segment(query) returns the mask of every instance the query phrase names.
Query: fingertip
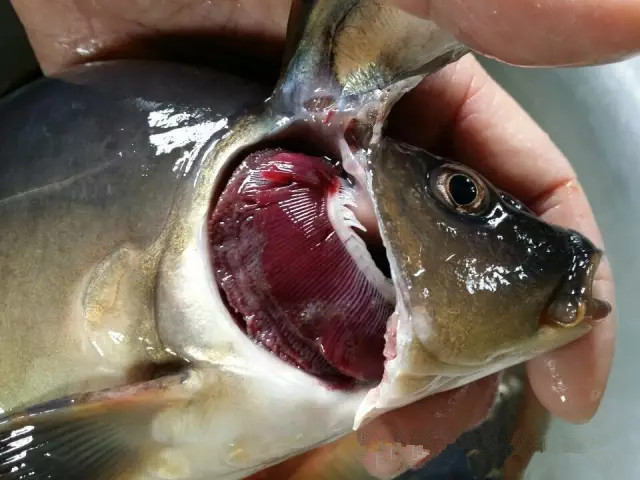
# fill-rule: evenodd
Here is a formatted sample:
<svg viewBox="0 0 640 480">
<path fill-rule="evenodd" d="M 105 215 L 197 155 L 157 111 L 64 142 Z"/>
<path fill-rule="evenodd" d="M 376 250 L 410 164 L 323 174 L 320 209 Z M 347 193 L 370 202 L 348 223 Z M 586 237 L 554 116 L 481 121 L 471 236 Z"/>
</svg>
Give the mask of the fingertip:
<svg viewBox="0 0 640 480">
<path fill-rule="evenodd" d="M 422 18 L 429 18 L 451 32 L 461 41 L 482 54 L 513 64 L 521 65 L 550 66 L 585 65 L 614 61 L 630 55 L 640 50 L 640 30 L 637 25 L 640 20 L 640 3 L 631 1 L 617 0 L 608 2 L 559 0 L 535 1 L 488 0 L 481 2 L 470 0 L 386 0 L 391 4 Z"/>
</svg>

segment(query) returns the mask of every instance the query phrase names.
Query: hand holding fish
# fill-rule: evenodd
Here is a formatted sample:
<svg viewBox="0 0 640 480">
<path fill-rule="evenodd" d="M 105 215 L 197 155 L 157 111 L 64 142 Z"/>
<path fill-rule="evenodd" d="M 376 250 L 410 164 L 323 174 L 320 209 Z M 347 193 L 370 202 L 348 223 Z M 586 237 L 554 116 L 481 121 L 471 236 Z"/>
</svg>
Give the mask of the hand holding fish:
<svg viewBox="0 0 640 480">
<path fill-rule="evenodd" d="M 504 191 L 516 197 L 545 221 L 576 230 L 602 248 L 602 240 L 587 200 L 568 161 L 530 117 L 488 75 L 472 56 L 467 56 L 428 77 L 398 103 L 389 119 L 389 131 L 394 137 L 458 161 L 475 169 Z M 92 2 L 33 0 L 12 0 L 25 26 L 45 73 L 54 73 L 71 65 L 98 59 L 157 56 L 182 59 L 212 61 L 208 54 L 222 45 L 245 61 L 252 59 L 268 72 L 275 71 L 283 42 L 290 2 L 275 0 L 220 1 L 182 0 L 178 2 L 160 2 L 152 11 L 144 1 L 97 0 Z M 573 2 L 552 2 L 539 8 L 539 2 L 469 2 L 393 0 L 402 7 L 422 17 L 429 18 L 478 51 L 511 63 L 533 65 L 575 65 L 605 61 L 640 50 L 640 6 L 627 2 L 580 6 Z M 389 452 L 380 452 L 365 459 L 367 469 L 381 477 L 431 458 L 486 416 L 494 397 L 496 377 L 490 376 L 454 390 L 439 393 L 379 417 L 359 430 L 359 439 L 365 445 L 372 442 L 423 446 L 428 453 L 402 448 L 392 461 L 385 461 Z M 537 401 L 555 415 L 571 422 L 586 422 L 596 411 L 606 387 L 615 341 L 615 310 L 605 318 L 599 318 L 589 333 L 566 346 L 528 361 L 527 374 Z M 594 296 L 614 304 L 613 283 L 607 263 L 603 262 L 595 275 Z M 283 478 L 294 473 L 305 458 L 299 457 L 256 478 Z M 364 214 L 358 219 L 365 225 L 376 224 Z M 192 40 L 203 42 L 194 54 Z M 617 33 L 604 39 L 604 31 Z"/>
</svg>

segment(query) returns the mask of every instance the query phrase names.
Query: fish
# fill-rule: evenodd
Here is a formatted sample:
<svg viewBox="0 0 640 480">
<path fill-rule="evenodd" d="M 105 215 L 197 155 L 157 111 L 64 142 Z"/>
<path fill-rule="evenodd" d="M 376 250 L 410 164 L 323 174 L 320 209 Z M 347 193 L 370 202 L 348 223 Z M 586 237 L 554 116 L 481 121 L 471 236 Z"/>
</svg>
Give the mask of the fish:
<svg viewBox="0 0 640 480">
<path fill-rule="evenodd" d="M 0 102 L 0 225 L 1 316 L 0 321 L 0 479 L 236 480 L 343 438 L 385 412 L 490 375 L 575 340 L 590 330 L 589 320 L 607 315 L 608 305 L 592 296 L 593 276 L 603 253 L 581 234 L 542 222 L 519 202 L 468 167 L 384 136 L 384 121 L 395 102 L 430 74 L 469 51 L 435 25 L 374 1 L 294 2 L 282 74 L 275 87 L 227 73 L 157 62 L 119 61 L 82 65 L 24 87 Z"/>
</svg>

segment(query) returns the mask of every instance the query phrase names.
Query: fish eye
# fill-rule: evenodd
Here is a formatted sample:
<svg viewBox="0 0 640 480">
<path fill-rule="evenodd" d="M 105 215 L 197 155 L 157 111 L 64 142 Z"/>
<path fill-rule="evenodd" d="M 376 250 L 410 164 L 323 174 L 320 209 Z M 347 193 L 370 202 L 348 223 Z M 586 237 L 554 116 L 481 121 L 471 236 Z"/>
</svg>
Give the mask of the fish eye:
<svg viewBox="0 0 640 480">
<path fill-rule="evenodd" d="M 478 189 L 472 179 L 466 175 L 456 174 L 449 178 L 447 188 L 448 186 L 448 193 L 452 200 L 459 206 L 466 207 L 473 204 L 478 197 Z"/>
<path fill-rule="evenodd" d="M 431 176 L 431 181 L 432 187 L 438 198 L 449 207 L 461 213 L 474 214 L 476 215 L 482 213 L 487 204 L 486 198 L 487 196 L 484 182 L 479 177 L 465 169 L 460 168 L 456 166 L 444 166 L 433 172 Z"/>
</svg>

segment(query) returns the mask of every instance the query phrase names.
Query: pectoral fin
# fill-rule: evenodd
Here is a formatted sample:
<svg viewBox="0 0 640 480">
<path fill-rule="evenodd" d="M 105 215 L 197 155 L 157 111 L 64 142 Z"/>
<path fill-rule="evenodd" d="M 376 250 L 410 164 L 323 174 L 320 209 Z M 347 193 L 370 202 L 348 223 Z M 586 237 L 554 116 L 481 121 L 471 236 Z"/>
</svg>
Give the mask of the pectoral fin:
<svg viewBox="0 0 640 480">
<path fill-rule="evenodd" d="M 59 399 L 29 408 L 24 411 L 0 418 L 0 480 L 110 480 L 132 478 L 141 458 L 155 447 L 151 429 L 153 416 L 161 410 L 178 405 L 188 397 L 188 385 L 189 375 L 185 373 L 164 377 L 144 383 L 98 392 L 87 393 Z"/>
</svg>

